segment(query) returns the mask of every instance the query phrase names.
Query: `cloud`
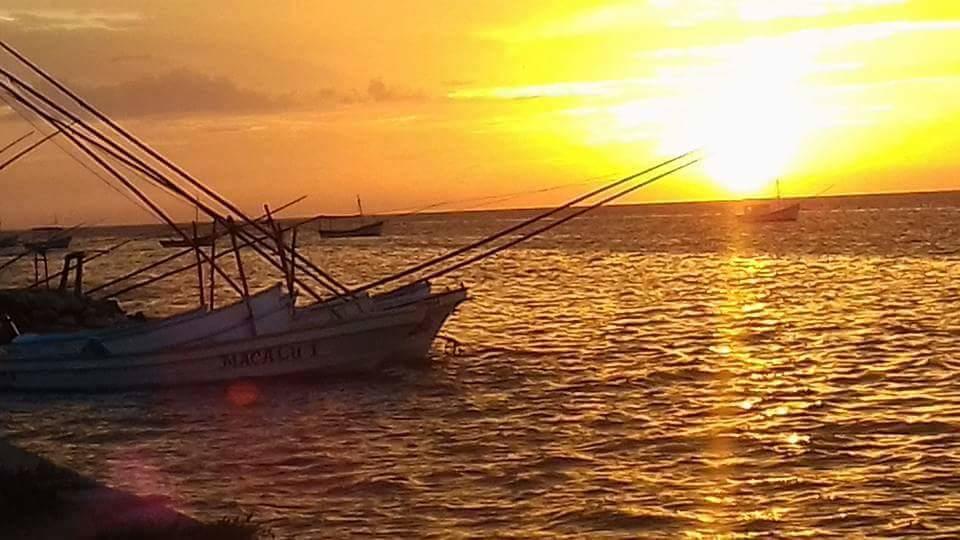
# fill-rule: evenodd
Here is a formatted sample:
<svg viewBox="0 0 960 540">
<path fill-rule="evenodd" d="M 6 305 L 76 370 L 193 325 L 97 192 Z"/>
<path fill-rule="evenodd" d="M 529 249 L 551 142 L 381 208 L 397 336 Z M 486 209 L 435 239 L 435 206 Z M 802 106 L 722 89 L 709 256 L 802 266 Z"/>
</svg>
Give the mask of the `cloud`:
<svg viewBox="0 0 960 540">
<path fill-rule="evenodd" d="M 78 87 L 79 93 L 110 115 L 129 116 L 212 114 L 246 114 L 314 110 L 339 104 L 355 104 L 418 100 L 424 97 L 419 94 L 392 87 L 379 78 L 370 80 L 365 91 L 340 91 L 330 88 L 287 94 L 272 94 L 243 87 L 226 77 L 207 75 L 183 67 L 154 76 L 147 76 L 109 85 Z"/>
<path fill-rule="evenodd" d="M 224 77 L 206 75 L 187 69 L 181 68 L 154 76 L 149 76 L 109 85 L 81 88 L 78 92 L 109 114 L 127 116 L 162 115 L 200 113 L 229 114 L 267 112 L 291 107 L 290 97 L 274 96 L 241 87 Z"/>
<path fill-rule="evenodd" d="M 136 12 L 76 10 L 26 9 L 24 10 L 0 10 L 0 26 L 12 26 L 19 30 L 28 31 L 71 31 L 84 30 L 117 31 L 129 29 L 137 25 L 143 21 L 143 16 Z"/>
</svg>

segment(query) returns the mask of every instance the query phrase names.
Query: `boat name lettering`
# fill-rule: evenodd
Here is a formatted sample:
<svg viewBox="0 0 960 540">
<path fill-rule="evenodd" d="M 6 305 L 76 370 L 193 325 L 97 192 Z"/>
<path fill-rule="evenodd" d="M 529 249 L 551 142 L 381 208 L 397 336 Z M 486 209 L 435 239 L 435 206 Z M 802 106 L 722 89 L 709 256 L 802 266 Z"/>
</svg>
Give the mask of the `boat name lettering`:
<svg viewBox="0 0 960 540">
<path fill-rule="evenodd" d="M 314 347 L 304 344 L 295 344 L 293 345 L 282 345 L 239 353 L 229 354 L 221 356 L 222 368 L 242 368 L 268 365 L 276 363 L 315 357 L 316 352 Z"/>
</svg>

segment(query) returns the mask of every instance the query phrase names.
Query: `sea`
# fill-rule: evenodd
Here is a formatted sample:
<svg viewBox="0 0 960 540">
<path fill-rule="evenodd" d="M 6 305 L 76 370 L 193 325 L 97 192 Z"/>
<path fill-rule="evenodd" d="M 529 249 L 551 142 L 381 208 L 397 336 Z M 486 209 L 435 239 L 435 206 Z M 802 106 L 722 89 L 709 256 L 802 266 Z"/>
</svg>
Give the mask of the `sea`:
<svg viewBox="0 0 960 540">
<path fill-rule="evenodd" d="M 744 224 L 735 219 L 732 202 L 606 207 L 443 279 L 436 286 L 467 285 L 470 296 L 442 331 L 462 345 L 458 350 L 439 345 L 425 365 L 392 366 L 368 377 L 321 380 L 245 382 L 242 401 L 232 384 L 108 394 L 0 395 L 0 430 L 11 442 L 122 489 L 162 497 L 178 510 L 205 520 L 249 515 L 279 538 L 958 538 L 960 529 L 960 193 L 833 197 L 806 201 L 796 223 Z M 322 240 L 312 224 L 298 233 L 299 250 L 346 284 L 362 284 L 518 223 L 535 210 L 419 214 L 390 219 L 382 238 Z M 88 289 L 167 254 L 156 241 L 162 229 L 94 228 L 78 232 L 73 247 L 92 252 L 135 239 L 86 266 Z M 192 271 L 123 296 L 124 308 L 159 317 L 196 306 L 198 276 Z M 0 274 L 0 286 L 13 286 L 33 279 L 32 261 L 24 260 Z M 252 258 L 245 266 L 255 289 L 280 279 Z M 232 301 L 221 279 L 219 301 Z"/>
</svg>

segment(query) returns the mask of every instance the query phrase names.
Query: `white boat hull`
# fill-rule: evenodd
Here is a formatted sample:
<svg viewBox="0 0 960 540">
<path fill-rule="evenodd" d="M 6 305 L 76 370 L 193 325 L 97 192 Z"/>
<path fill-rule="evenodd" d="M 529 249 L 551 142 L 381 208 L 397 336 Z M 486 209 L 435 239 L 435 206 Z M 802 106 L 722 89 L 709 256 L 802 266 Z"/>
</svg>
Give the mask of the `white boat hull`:
<svg viewBox="0 0 960 540">
<path fill-rule="evenodd" d="M 210 383 L 253 378 L 291 376 L 333 376 L 374 371 L 385 363 L 426 357 L 432 343 L 443 324 L 466 297 L 466 291 L 461 289 L 435 295 L 406 307 L 374 313 L 342 322 L 317 327 L 189 348 L 178 348 L 150 354 L 106 357 L 81 357 L 58 360 L 28 360 L 0 361 L 0 390 L 33 391 L 100 391 Z"/>
</svg>

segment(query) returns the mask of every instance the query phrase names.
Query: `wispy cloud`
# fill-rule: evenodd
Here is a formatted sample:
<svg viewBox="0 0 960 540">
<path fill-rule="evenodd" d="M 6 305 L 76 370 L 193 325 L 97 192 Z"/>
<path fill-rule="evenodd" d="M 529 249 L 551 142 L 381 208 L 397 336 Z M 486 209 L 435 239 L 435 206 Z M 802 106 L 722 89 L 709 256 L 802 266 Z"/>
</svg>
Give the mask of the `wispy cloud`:
<svg viewBox="0 0 960 540">
<path fill-rule="evenodd" d="M 71 31 L 84 30 L 117 31 L 128 29 L 142 22 L 144 17 L 141 13 L 130 11 L 99 11 L 77 10 L 34 9 L 18 10 L 8 10 L 0 9 L 0 24 L 9 24 L 26 31 Z"/>
<path fill-rule="evenodd" d="M 620 31 L 634 32 L 644 25 L 686 27 L 716 22 L 735 21 L 750 23 L 768 22 L 773 20 L 817 18 L 907 4 L 907 0 L 649 0 L 645 2 L 630 1 L 583 9 L 544 21 L 536 21 L 521 25 L 487 30 L 481 33 L 483 37 L 509 42 L 530 41 L 547 38 L 566 38 Z"/>
</svg>

